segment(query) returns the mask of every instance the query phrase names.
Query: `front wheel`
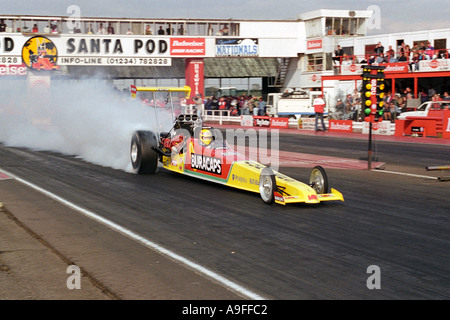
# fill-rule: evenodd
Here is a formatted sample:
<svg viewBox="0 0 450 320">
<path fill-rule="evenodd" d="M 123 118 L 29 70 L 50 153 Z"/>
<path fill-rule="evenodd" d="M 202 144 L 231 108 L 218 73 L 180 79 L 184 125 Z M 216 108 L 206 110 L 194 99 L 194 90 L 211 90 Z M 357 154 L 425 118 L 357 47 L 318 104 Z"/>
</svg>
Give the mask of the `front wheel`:
<svg viewBox="0 0 450 320">
<path fill-rule="evenodd" d="M 157 146 L 157 141 L 156 137 L 154 133 L 150 131 L 136 131 L 132 136 L 130 152 L 130 156 L 133 169 L 133 172 L 141 174 L 155 173 L 158 168 L 158 154 L 151 148 Z"/>
<path fill-rule="evenodd" d="M 272 204 L 274 201 L 274 193 L 276 190 L 276 180 L 275 176 L 273 172 L 270 168 L 266 167 L 261 171 L 259 179 L 259 189 L 261 198 L 264 203 L 268 204 Z"/>
<path fill-rule="evenodd" d="M 323 194 L 328 193 L 328 180 L 327 175 L 323 167 L 319 166 L 315 166 L 311 172 L 310 177 L 309 183 L 311 187 L 315 190 L 317 194 Z"/>
</svg>

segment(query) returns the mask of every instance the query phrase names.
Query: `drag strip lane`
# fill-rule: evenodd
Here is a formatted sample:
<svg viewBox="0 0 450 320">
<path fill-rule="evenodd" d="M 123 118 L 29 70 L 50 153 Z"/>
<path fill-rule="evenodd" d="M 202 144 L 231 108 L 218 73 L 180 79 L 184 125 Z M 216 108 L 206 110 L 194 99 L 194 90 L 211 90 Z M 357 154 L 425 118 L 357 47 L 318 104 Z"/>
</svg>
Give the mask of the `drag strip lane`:
<svg viewBox="0 0 450 320">
<path fill-rule="evenodd" d="M 259 196 L 163 171 L 151 176 L 138 176 L 89 164 L 75 158 L 49 153 L 23 151 L 18 160 L 8 147 L 3 149 L 0 158 L 1 167 L 18 174 L 22 172 L 32 183 L 44 185 L 46 189 L 103 216 L 128 229 L 255 291 L 265 297 L 279 299 L 372 298 L 447 298 L 449 292 L 445 263 L 449 257 L 445 250 L 449 232 L 448 224 L 444 223 L 449 204 L 438 199 L 445 199 L 446 186 L 437 182 L 414 177 L 382 175 L 364 170 L 345 170 L 331 169 L 328 173 L 331 185 L 344 194 L 345 203 L 329 203 L 317 206 L 267 206 L 260 201 Z M 374 264 L 381 266 L 383 288 L 372 292 L 366 287 L 367 267 Z M 309 168 L 281 168 L 281 172 L 302 180 L 308 178 Z"/>
<path fill-rule="evenodd" d="M 190 269 L 192 269 L 206 277 L 211 279 L 215 282 L 217 282 L 248 299 L 259 300 L 265 299 L 263 297 L 240 285 L 231 281 L 224 277 L 206 268 L 167 249 L 145 238 L 140 235 L 109 220 L 94 212 L 85 209 L 59 196 L 21 178 L 5 171 L 0 168 L 0 179 L 3 177 L 8 178 L 12 178 L 27 186 L 64 205 L 76 211 L 93 220 L 106 226 L 112 230 L 124 235 L 141 244 L 159 253 L 168 257 Z"/>
</svg>

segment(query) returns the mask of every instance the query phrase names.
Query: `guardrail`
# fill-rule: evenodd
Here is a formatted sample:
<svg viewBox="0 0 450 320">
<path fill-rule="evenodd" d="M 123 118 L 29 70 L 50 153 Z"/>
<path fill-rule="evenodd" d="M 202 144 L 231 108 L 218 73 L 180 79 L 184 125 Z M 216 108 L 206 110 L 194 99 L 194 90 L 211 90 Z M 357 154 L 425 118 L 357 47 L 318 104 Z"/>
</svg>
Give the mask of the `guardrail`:
<svg viewBox="0 0 450 320">
<path fill-rule="evenodd" d="M 240 123 L 241 121 L 241 117 L 239 116 L 234 116 L 230 115 L 230 110 L 204 110 L 202 113 L 202 117 L 203 121 L 218 121 L 220 125 L 224 123 L 222 122 L 235 122 Z"/>
</svg>

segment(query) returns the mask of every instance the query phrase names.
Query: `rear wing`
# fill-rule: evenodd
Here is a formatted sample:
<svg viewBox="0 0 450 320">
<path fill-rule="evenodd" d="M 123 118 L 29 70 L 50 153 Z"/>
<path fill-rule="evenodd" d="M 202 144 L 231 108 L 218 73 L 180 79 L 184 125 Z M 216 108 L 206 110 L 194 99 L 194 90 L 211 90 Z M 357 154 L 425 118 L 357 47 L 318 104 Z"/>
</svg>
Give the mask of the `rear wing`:
<svg viewBox="0 0 450 320">
<path fill-rule="evenodd" d="M 135 98 L 138 91 L 148 91 L 153 92 L 157 91 L 178 92 L 184 92 L 185 94 L 185 98 L 188 99 L 190 98 L 191 90 L 192 89 L 188 86 L 180 87 L 137 87 L 133 85 L 131 85 L 131 94 L 133 98 Z"/>
</svg>

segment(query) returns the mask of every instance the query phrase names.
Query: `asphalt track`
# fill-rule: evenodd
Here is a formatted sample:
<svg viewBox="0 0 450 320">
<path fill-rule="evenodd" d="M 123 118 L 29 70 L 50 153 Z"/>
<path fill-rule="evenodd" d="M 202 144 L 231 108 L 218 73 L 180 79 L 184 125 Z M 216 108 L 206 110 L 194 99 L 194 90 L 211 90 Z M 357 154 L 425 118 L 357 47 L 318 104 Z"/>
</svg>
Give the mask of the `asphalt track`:
<svg viewBox="0 0 450 320">
<path fill-rule="evenodd" d="M 68 292 L 64 282 L 54 295 L 37 294 L 47 292 L 46 283 L 36 284 L 26 298 L 61 298 L 61 294 L 90 299 L 249 299 L 255 298 L 285 300 L 318 299 L 450 299 L 450 248 L 449 199 L 450 183 L 437 178 L 450 174 L 444 171 L 426 171 L 425 166 L 450 165 L 450 145 L 441 139 L 396 139 L 375 137 L 373 165 L 379 170 L 367 170 L 367 138 L 360 135 L 302 134 L 292 130 L 280 132 L 280 172 L 305 182 L 313 165 L 320 164 L 326 167 L 331 186 L 344 194 L 345 202 L 323 203 L 319 205 L 265 205 L 257 195 L 178 175 L 161 169 L 155 176 L 136 175 L 91 164 L 71 156 L 0 146 L 0 198 L 12 218 L 68 265 L 77 264 L 91 281 L 78 292 Z M 157 246 L 156 250 L 136 241 L 133 237 L 89 218 L 64 204 L 23 184 L 21 179 L 101 217 Z M 380 289 L 368 289 L 370 265 L 379 267 Z M 0 249 L 0 262 L 8 260 L 4 249 Z M 177 256 L 161 255 L 160 247 Z M 64 281 L 68 276 L 63 268 L 59 277 Z M 5 298 L 22 297 L 12 293 Z"/>
</svg>

